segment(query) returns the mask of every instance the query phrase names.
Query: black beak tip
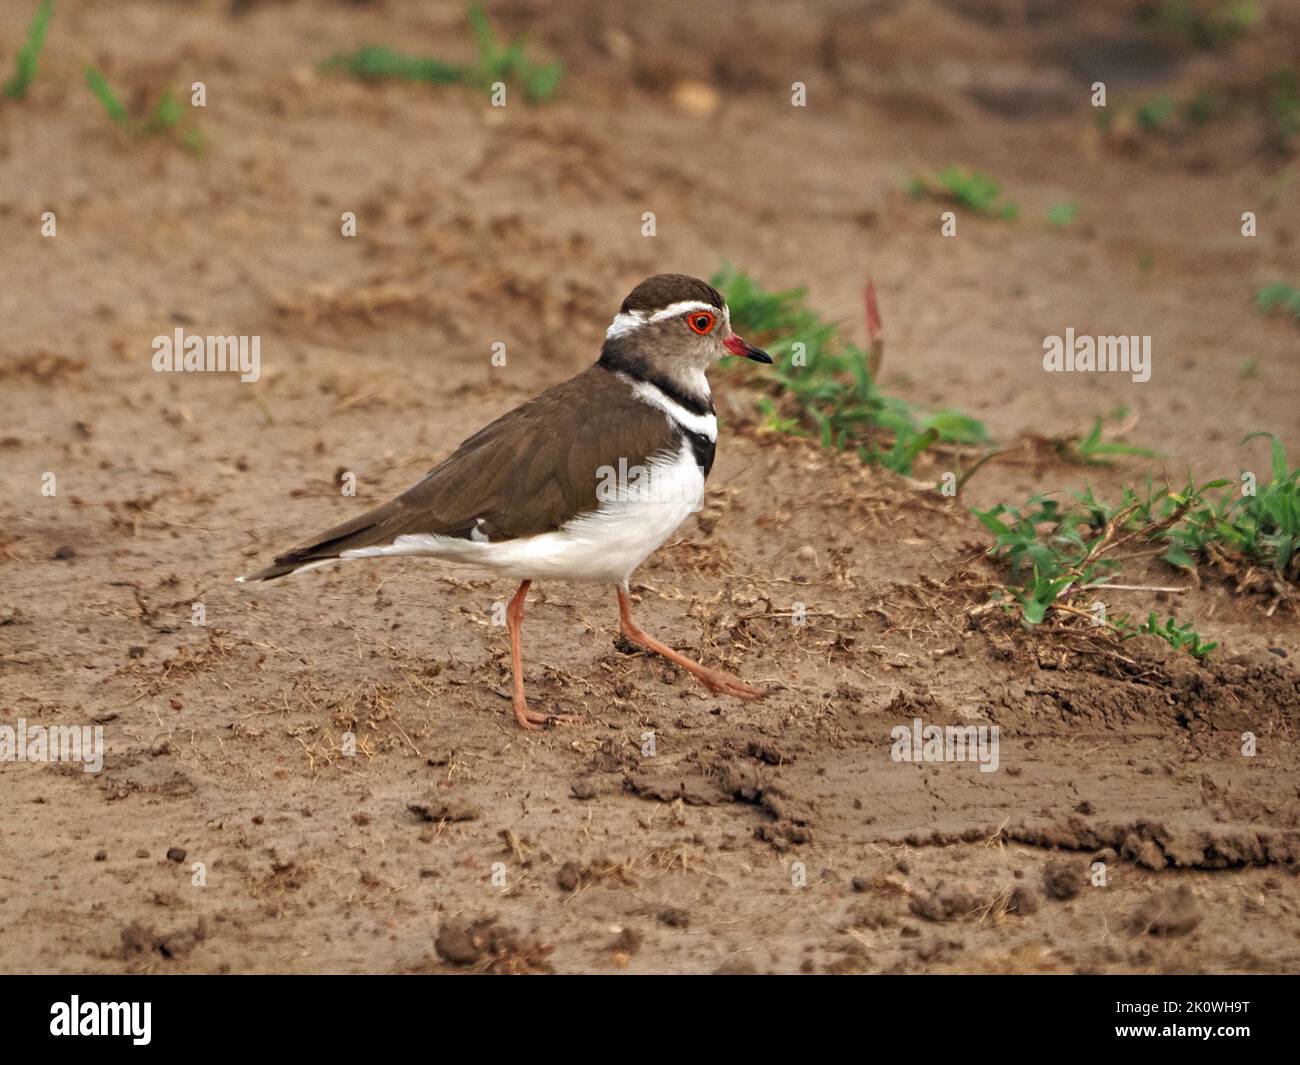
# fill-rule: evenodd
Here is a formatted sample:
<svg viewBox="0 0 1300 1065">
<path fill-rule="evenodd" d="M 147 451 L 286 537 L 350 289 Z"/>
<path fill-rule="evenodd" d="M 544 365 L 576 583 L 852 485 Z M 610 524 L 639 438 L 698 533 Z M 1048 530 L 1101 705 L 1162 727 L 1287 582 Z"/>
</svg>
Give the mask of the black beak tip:
<svg viewBox="0 0 1300 1065">
<path fill-rule="evenodd" d="M 774 360 L 769 354 L 744 340 L 735 334 L 731 334 L 724 342 L 724 347 L 729 354 L 765 364 L 772 364 Z"/>
</svg>

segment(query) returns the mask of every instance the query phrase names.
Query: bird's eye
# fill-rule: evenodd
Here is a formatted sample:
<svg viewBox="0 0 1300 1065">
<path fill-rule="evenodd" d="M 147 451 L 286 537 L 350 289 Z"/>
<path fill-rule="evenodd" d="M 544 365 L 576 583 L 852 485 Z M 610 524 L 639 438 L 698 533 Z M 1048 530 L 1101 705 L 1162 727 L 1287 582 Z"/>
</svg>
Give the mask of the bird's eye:
<svg viewBox="0 0 1300 1065">
<path fill-rule="evenodd" d="M 695 332 L 702 335 L 707 334 L 713 327 L 715 323 L 715 316 L 708 312 L 699 312 L 689 316 L 687 320 L 689 327 Z"/>
</svg>

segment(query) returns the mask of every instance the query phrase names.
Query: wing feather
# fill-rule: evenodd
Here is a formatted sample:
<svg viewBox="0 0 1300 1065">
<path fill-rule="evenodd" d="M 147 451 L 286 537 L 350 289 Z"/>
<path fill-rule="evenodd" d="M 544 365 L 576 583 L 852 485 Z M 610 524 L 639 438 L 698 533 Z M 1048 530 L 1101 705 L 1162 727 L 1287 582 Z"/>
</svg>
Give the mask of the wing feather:
<svg viewBox="0 0 1300 1065">
<path fill-rule="evenodd" d="M 244 579 L 249 581 L 273 579 L 312 563 L 337 558 L 344 551 L 391 543 L 400 535 L 422 533 L 465 538 L 475 529 L 492 541 L 510 540 L 556 530 L 572 519 L 597 507 L 598 467 L 645 465 L 651 457 L 675 445 L 677 432 L 664 413 L 638 400 L 623 381 L 599 364 L 504 415 L 467 439 L 420 481 L 387 503 L 334 527 L 276 557 L 273 565 Z"/>
</svg>

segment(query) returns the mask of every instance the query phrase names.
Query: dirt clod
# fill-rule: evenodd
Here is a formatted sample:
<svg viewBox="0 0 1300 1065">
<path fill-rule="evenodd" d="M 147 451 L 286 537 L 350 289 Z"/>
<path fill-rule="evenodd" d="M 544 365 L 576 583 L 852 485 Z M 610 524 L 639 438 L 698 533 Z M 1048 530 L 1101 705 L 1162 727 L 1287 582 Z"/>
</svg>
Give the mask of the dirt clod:
<svg viewBox="0 0 1300 1065">
<path fill-rule="evenodd" d="M 935 922 L 943 922 L 952 919 L 972 915 L 984 906 L 983 902 L 972 890 L 963 886 L 943 886 L 929 894 L 914 896 L 909 903 L 909 908 L 912 913 Z"/>
<path fill-rule="evenodd" d="M 1181 936 L 1191 933 L 1202 921 L 1203 913 L 1195 896 L 1187 885 L 1180 885 L 1166 890 L 1143 901 L 1131 916 L 1129 925 L 1134 934 L 1147 934 L 1157 936 Z"/>
<path fill-rule="evenodd" d="M 550 948 L 520 934 L 512 928 L 499 924 L 496 916 L 491 914 L 471 921 L 459 918 L 450 918 L 444 922 L 435 938 L 435 949 L 441 959 L 458 966 L 472 966 L 498 973 L 535 973 L 552 971 L 547 958 Z"/>
<path fill-rule="evenodd" d="M 1039 908 L 1039 900 L 1037 892 L 1031 887 L 1024 885 L 1017 885 L 1012 891 L 1007 907 L 1007 912 L 1015 913 L 1021 916 L 1031 915 L 1037 912 Z"/>
<path fill-rule="evenodd" d="M 446 800 L 439 800 L 427 803 L 409 803 L 407 808 L 420 822 L 465 822 L 478 820 L 481 816 L 481 810 L 475 805 L 471 803 Z"/>
<path fill-rule="evenodd" d="M 1044 889 L 1049 898 L 1062 901 L 1076 898 L 1088 882 L 1088 869 L 1085 863 L 1072 859 L 1053 859 L 1046 864 L 1043 874 L 1043 883 Z"/>
</svg>

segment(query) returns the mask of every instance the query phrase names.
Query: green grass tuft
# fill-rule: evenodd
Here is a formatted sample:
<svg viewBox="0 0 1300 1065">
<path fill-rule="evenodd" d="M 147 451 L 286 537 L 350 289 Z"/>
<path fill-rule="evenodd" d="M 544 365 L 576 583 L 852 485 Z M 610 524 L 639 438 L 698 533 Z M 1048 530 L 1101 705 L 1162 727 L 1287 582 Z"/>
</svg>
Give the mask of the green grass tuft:
<svg viewBox="0 0 1300 1065">
<path fill-rule="evenodd" d="M 1265 314 L 1283 313 L 1300 321 L 1300 289 L 1283 283 L 1272 283 L 1259 291 L 1256 298 L 1256 305 Z"/>
<path fill-rule="evenodd" d="M 747 275 L 726 264 L 711 280 L 727 299 L 734 329 L 768 349 L 775 362 L 772 372 L 777 392 L 759 401 L 765 427 L 772 431 L 816 437 L 826 449 L 854 449 L 861 459 L 909 476 L 916 458 L 938 441 L 981 445 L 990 439 L 982 422 L 951 410 L 924 412 L 901 399 L 881 394 L 874 383 L 872 369 L 884 348 L 872 290 L 868 296 L 869 348 L 864 349 L 840 337 L 836 326 L 823 320 L 807 306 L 805 289 L 769 292 Z"/>
<path fill-rule="evenodd" d="M 205 145 L 201 132 L 195 128 L 184 128 L 185 107 L 170 90 L 165 90 L 149 116 L 141 122 L 134 119 L 101 72 L 93 66 L 87 66 L 84 74 L 91 90 L 100 101 L 107 115 L 120 130 L 132 137 L 159 135 L 173 138 L 184 149 L 195 154 L 201 153 Z"/>
<path fill-rule="evenodd" d="M 1102 439 L 1103 419 L 1099 416 L 1094 419 L 1093 427 L 1086 436 L 1059 439 L 1055 441 L 1057 453 L 1063 460 L 1075 464 L 1099 466 L 1110 464 L 1108 459 L 1117 456 L 1127 456 L 1151 458 L 1157 457 L 1157 453 L 1146 448 Z"/>
<path fill-rule="evenodd" d="M 1177 103 L 1169 93 L 1163 93 L 1139 105 L 1135 112 L 1137 123 L 1142 130 L 1148 132 L 1155 132 L 1167 126 L 1176 113 Z"/>
<path fill-rule="evenodd" d="M 129 131 L 132 126 L 130 115 L 101 72 L 93 66 L 86 66 L 85 76 L 90 89 L 100 101 L 110 119 L 123 131 Z"/>
<path fill-rule="evenodd" d="M 1283 443 L 1270 433 L 1253 433 L 1242 444 L 1263 436 L 1271 440 L 1271 479 L 1246 493 L 1232 481 L 1221 479 L 1198 485 L 1189 480 L 1184 489 L 1154 488 L 1149 477 L 1143 491 L 1127 486 L 1117 504 L 1106 503 L 1087 488 L 1068 506 L 1038 494 L 1019 507 L 999 504 L 988 510 L 971 512 L 996 538 L 989 554 L 1008 563 L 1012 580 L 1006 591 L 1020 606 L 1025 624 L 1042 623 L 1050 609 L 1081 614 L 1072 597 L 1112 582 L 1128 558 L 1157 554 L 1169 566 L 1192 571 L 1208 561 L 1241 569 L 1259 566 L 1270 568 L 1279 580 L 1300 584 L 1300 468 L 1291 470 Z M 1159 627 L 1153 617 L 1140 629 L 1121 619 L 1106 624 L 1122 635 L 1154 634 L 1200 658 L 1214 646 L 1199 643 L 1191 629 L 1179 630 L 1172 620 Z"/>
<path fill-rule="evenodd" d="M 1070 200 L 1050 207 L 1048 214 L 1048 223 L 1057 227 L 1065 227 L 1075 221 L 1079 213 L 1080 206 L 1076 200 Z"/>
<path fill-rule="evenodd" d="M 1183 40 L 1199 49 L 1216 50 L 1252 33 L 1262 22 L 1263 14 L 1257 0 L 1160 0 L 1159 4 L 1147 5 L 1143 12 L 1143 19 L 1156 30 L 1168 36 Z"/>
<path fill-rule="evenodd" d="M 521 86 L 530 102 L 538 103 L 549 99 L 558 88 L 563 69 L 560 63 L 534 64 L 525 56 L 526 36 L 522 34 L 505 46 L 498 41 L 481 4 L 473 3 L 469 5 L 468 16 L 479 52 L 478 67 L 471 72 L 472 80 L 485 88 L 496 82 L 514 81 Z"/>
<path fill-rule="evenodd" d="M 908 191 L 913 198 L 928 196 L 938 199 L 952 201 L 985 216 L 1005 220 L 1014 220 L 1019 217 L 1019 208 L 1013 203 L 1001 200 L 1001 190 L 999 184 L 991 177 L 979 171 L 966 169 L 950 165 L 933 178 L 919 177 L 913 180 Z"/>
<path fill-rule="evenodd" d="M 1180 517 L 1187 504 L 1133 529 L 1133 518 L 1142 504 L 1127 488 L 1125 502 L 1118 507 L 1109 507 L 1095 499 L 1089 490 L 1077 497 L 1079 505 L 1065 507 L 1046 496 L 1035 495 L 1019 508 L 999 504 L 988 510 L 971 512 L 996 538 L 989 554 L 1010 562 L 1012 583 L 1003 590 L 1020 606 L 1023 624 L 1031 626 L 1045 622 L 1049 610 L 1086 617 L 1090 614 L 1074 602 L 1077 597 L 1104 587 L 1123 568 L 1118 553 L 1136 542 L 1146 542 Z M 1125 615 L 1114 619 L 1093 619 L 1124 639 L 1142 633 Z M 1149 634 L 1169 639 L 1167 633 L 1153 629 Z M 1147 507 L 1157 506 L 1154 500 L 1147 500 Z"/>
<path fill-rule="evenodd" d="M 467 14 L 478 52 L 477 62 L 471 66 L 460 66 L 432 58 L 405 54 L 384 46 L 369 45 L 351 53 L 342 53 L 328 58 L 321 64 L 324 69 L 340 70 L 364 80 L 394 79 L 424 82 L 431 85 L 465 84 L 488 93 L 495 83 L 514 84 L 520 87 L 529 103 L 540 103 L 550 99 L 558 88 L 564 70 L 560 63 L 540 64 L 530 61 L 526 54 L 526 37 L 522 35 L 504 45 L 498 40 L 481 4 L 471 3 Z"/>
<path fill-rule="evenodd" d="M 1253 494 L 1245 494 L 1236 484 L 1213 503 L 1201 499 L 1189 511 L 1184 521 L 1169 531 L 1169 538 L 1175 547 L 1164 557 L 1172 564 L 1187 566 L 1210 550 L 1251 563 L 1271 567 L 1281 577 L 1293 583 L 1300 582 L 1300 468 L 1290 469 L 1285 446 L 1272 433 L 1256 432 L 1245 438 L 1243 444 L 1258 438 L 1268 438 L 1271 443 L 1270 461 L 1271 475 L 1268 484 L 1255 483 Z"/>
<path fill-rule="evenodd" d="M 54 10 L 54 0 L 42 0 L 32 18 L 25 41 L 16 56 L 14 74 L 3 86 L 3 93 L 12 99 L 20 100 L 25 98 L 37 72 L 39 60 Z"/>
<path fill-rule="evenodd" d="M 384 46 L 371 45 L 362 47 L 355 52 L 335 55 L 324 61 L 322 68 L 340 70 L 364 80 L 394 79 L 426 82 L 433 85 L 461 83 L 465 77 L 463 69 L 434 59 L 407 55 Z"/>
<path fill-rule="evenodd" d="M 1300 133 L 1300 78 L 1295 70 L 1285 66 L 1259 73 L 1247 85 L 1224 82 L 1202 87 L 1188 94 L 1175 94 L 1165 91 L 1149 97 L 1117 101 L 1112 107 L 1097 109 L 1093 120 L 1101 129 L 1125 136 L 1138 133 L 1175 142 L 1189 142 L 1212 123 L 1239 122 L 1253 116 L 1260 122 L 1263 145 L 1272 152 L 1288 158 L 1292 153 L 1294 140 Z"/>
<path fill-rule="evenodd" d="M 1265 83 L 1266 141 L 1283 154 L 1287 154 L 1292 140 L 1300 134 L 1300 77 L 1295 70 L 1283 68 L 1271 72 Z"/>
<path fill-rule="evenodd" d="M 1190 622 L 1180 626 L 1171 614 L 1162 626 L 1155 611 L 1151 611 L 1146 622 L 1136 627 L 1127 614 L 1115 619 L 1114 626 L 1124 640 L 1141 635 L 1154 636 L 1163 640 L 1176 651 L 1186 651 L 1199 661 L 1205 660 L 1218 645 L 1217 641 L 1205 643 Z"/>
</svg>

